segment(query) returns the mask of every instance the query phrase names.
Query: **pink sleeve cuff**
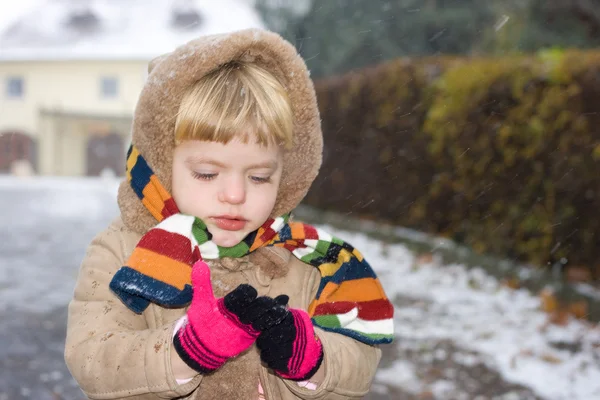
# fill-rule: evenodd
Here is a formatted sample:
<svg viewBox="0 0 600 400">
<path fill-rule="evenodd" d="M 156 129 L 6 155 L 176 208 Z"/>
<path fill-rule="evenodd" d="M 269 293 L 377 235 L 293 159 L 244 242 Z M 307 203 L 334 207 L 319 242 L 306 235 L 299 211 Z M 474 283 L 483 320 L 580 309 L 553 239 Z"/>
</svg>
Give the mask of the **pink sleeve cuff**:
<svg viewBox="0 0 600 400">
<path fill-rule="evenodd" d="M 296 383 L 298 384 L 298 385 L 306 389 L 312 390 L 316 390 L 317 388 L 317 384 L 314 383 L 309 381 L 301 381 Z"/>
</svg>

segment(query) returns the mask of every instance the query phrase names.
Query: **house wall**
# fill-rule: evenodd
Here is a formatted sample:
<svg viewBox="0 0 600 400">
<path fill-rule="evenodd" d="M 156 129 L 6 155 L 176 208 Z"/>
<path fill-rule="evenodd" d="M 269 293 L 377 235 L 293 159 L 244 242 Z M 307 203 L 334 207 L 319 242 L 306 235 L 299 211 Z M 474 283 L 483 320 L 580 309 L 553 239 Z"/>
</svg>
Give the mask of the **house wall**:
<svg viewBox="0 0 600 400">
<path fill-rule="evenodd" d="M 0 135 L 17 131 L 29 135 L 37 142 L 38 172 L 43 175 L 83 175 L 86 171 L 86 148 L 90 135 L 107 135 L 117 128 L 104 120 L 114 117 L 125 118 L 132 116 L 140 92 L 147 76 L 147 63 L 143 61 L 67 61 L 41 62 L 32 61 L 28 62 L 0 62 Z M 19 98 L 11 98 L 7 93 L 7 82 L 10 77 L 22 77 L 24 84 L 23 96 Z M 103 77 L 116 78 L 118 83 L 117 96 L 108 98 L 102 95 L 102 81 Z M 124 136 L 129 136 L 129 128 L 120 124 L 118 133 Z M 56 117 L 56 115 L 76 115 L 72 118 Z M 93 115 L 93 118 L 79 118 L 78 115 Z"/>
</svg>

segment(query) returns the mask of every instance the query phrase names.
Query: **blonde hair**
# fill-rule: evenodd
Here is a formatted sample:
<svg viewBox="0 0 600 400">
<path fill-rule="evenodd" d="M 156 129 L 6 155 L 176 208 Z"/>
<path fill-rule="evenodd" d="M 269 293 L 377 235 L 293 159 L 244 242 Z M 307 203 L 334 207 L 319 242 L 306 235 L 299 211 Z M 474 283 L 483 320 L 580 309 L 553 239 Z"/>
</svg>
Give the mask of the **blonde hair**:
<svg viewBox="0 0 600 400">
<path fill-rule="evenodd" d="M 275 144 L 288 148 L 292 147 L 293 117 L 290 101 L 284 86 L 269 72 L 256 64 L 234 61 L 226 64 L 208 74 L 187 89 L 181 102 L 175 125 L 175 137 L 176 143 L 186 140 L 202 140 L 226 143 L 237 137 L 246 144 L 252 137 L 261 145 Z"/>
</svg>

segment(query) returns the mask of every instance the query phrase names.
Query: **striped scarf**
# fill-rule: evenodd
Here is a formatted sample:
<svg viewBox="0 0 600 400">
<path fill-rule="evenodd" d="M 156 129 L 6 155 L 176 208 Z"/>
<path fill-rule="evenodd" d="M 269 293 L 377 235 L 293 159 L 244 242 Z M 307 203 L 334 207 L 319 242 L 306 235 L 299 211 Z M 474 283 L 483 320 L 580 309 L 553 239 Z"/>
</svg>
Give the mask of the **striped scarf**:
<svg viewBox="0 0 600 400">
<path fill-rule="evenodd" d="M 318 269 L 322 277 L 315 297 L 307 310 L 314 324 L 324 330 L 342 334 L 368 344 L 390 343 L 393 338 L 393 306 L 387 298 L 375 273 L 359 251 L 347 243 L 315 227 L 297 222 L 289 222 L 289 215 L 267 220 L 259 229 L 249 234 L 241 243 L 229 248 L 221 247 L 212 242 L 212 236 L 203 222 L 198 218 L 180 213 L 174 200 L 161 184 L 147 163 L 134 146 L 128 150 L 126 176 L 136 194 L 159 223 L 142 237 L 126 264 L 117 271 L 109 286 L 123 302 L 134 312 L 141 313 L 152 303 L 168 307 L 185 307 L 192 299 L 191 266 L 200 259 L 217 259 L 221 257 L 242 257 L 263 246 L 284 247 L 302 261 Z"/>
</svg>

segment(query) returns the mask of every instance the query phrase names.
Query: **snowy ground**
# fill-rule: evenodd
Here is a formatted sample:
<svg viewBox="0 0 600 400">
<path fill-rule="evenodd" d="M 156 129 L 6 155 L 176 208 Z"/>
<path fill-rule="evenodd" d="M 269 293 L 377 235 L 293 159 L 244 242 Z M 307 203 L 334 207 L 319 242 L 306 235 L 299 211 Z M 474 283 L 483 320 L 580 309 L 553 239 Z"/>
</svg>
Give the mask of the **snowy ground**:
<svg viewBox="0 0 600 400">
<path fill-rule="evenodd" d="M 369 399 L 552 399 L 587 400 L 600 399 L 600 328 L 573 321 L 564 327 L 548 325 L 544 314 L 538 310 L 540 300 L 527 292 L 507 289 L 481 271 L 456 265 L 440 265 L 435 258 L 421 258 L 402 245 L 389 246 L 359 234 L 323 227 L 359 248 L 378 272 L 387 292 L 396 305 L 395 317 L 397 336 L 395 343 L 384 347 L 384 357 Z M 115 201 L 116 187 L 115 181 L 59 179 L 18 181 L 13 178 L 0 178 L 0 207 L 2 218 L 0 233 L 0 387 L 0 400 L 27 398 L 34 399 L 83 399 L 62 361 L 67 304 L 71 295 L 79 264 L 87 244 L 117 213 Z"/>
</svg>

